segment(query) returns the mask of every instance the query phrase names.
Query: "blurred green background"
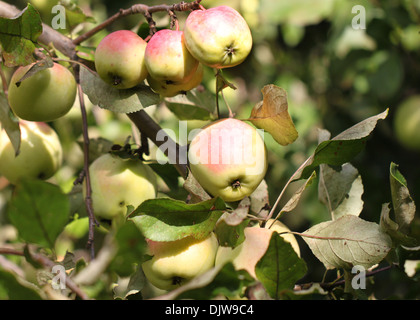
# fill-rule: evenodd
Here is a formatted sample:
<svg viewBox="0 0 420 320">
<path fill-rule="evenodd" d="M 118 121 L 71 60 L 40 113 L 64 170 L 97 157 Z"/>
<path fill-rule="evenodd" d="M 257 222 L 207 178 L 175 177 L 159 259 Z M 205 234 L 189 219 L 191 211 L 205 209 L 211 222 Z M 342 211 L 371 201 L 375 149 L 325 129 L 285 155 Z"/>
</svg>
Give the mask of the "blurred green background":
<svg viewBox="0 0 420 320">
<path fill-rule="evenodd" d="M 247 21 L 253 34 L 254 44 L 251 54 L 242 65 L 223 71 L 226 78 L 237 86 L 237 90 L 225 89 L 226 99 L 238 118 L 248 118 L 253 106 L 262 99 L 261 90 L 265 84 L 277 84 L 288 92 L 289 110 L 300 136 L 292 145 L 281 147 L 267 134 L 265 139 L 269 152 L 270 167 L 266 177 L 272 205 L 288 179 L 316 148 L 319 128 L 327 129 L 334 136 L 366 118 L 377 114 L 389 108 L 389 117 L 380 122 L 368 141 L 366 149 L 351 162 L 360 172 L 364 186 L 362 219 L 378 222 L 382 204 L 390 201 L 389 172 L 390 163 L 395 162 L 406 179 L 411 194 L 416 203 L 420 204 L 420 99 L 415 99 L 420 93 L 420 0 L 306 0 L 284 1 L 262 0 L 232 0 L 228 1 L 204 0 L 200 3 L 207 8 L 219 5 L 228 5 L 240 11 Z M 315 224 L 330 218 L 327 208 L 319 202 L 317 186 L 314 182 L 307 190 L 298 207 L 281 218 L 293 231 L 303 231 Z M 57 178 L 65 188 L 69 187 L 81 165 L 81 151 L 75 147 L 74 140 L 80 138 L 81 130 L 76 109 L 73 114 L 54 124 L 66 145 L 67 154 L 71 155 L 67 168 Z M 133 131 L 127 117 L 90 107 L 91 135 L 104 137 L 121 144 Z M 378 275 L 375 279 L 378 298 L 391 297 L 420 298 L 419 284 L 405 278 L 399 269 Z M 99 23 L 122 8 L 127 8 L 137 2 L 132 1 L 92 0 L 79 0 L 78 5 Z M 143 16 L 131 16 L 120 20 L 84 44 L 95 46 L 106 33 L 119 29 L 133 29 L 146 22 Z M 310 253 L 302 241 L 303 255 L 308 264 L 308 276 L 301 281 L 322 281 L 323 270 L 320 264 Z M 164 128 L 176 129 L 177 125 L 172 114 L 162 107 L 150 111 Z M 51 8 L 57 0 L 31 0 L 47 24 L 51 19 Z M 351 22 L 362 13 L 351 10 L 356 4 L 365 9 L 365 29 L 354 29 Z M 214 92 L 214 73 L 208 69 L 202 85 Z M 159 27 L 167 27 L 169 21 L 165 13 L 153 15 Z M 404 116 L 396 117 L 402 103 L 411 103 L 411 108 Z M 291 184 L 283 200 L 287 199 L 300 184 Z M 417 215 L 413 232 L 420 235 L 420 223 Z M 151 5 L 171 2 L 142 0 L 138 2 Z M 73 33 L 93 27 L 95 22 L 74 29 Z M 187 14 L 179 11 L 180 28 Z M 26 1 L 11 2 L 22 9 Z M 222 103 L 223 114 L 227 116 L 227 110 Z M 397 130 L 394 123 L 397 117 L 399 122 Z"/>
</svg>

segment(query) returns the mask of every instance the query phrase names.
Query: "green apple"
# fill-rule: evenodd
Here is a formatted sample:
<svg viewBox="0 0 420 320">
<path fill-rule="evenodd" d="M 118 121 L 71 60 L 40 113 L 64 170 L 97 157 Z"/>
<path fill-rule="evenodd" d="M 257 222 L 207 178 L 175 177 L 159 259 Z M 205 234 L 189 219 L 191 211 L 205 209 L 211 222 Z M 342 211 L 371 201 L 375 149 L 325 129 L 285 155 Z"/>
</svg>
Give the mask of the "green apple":
<svg viewBox="0 0 420 320">
<path fill-rule="evenodd" d="M 164 81 L 177 84 L 189 81 L 192 77 L 198 66 L 198 62 L 190 53 L 185 46 L 183 38 L 183 32 L 169 29 L 162 29 L 154 34 L 147 44 L 145 55 L 145 63 L 150 76 L 157 81 Z"/>
<path fill-rule="evenodd" d="M 148 43 L 135 33 L 129 30 L 120 30 L 111 33 L 104 37 L 98 45 L 95 52 L 95 67 L 98 74 L 105 82 L 118 89 L 126 89 L 134 87 L 144 81 L 148 74 L 144 59 L 145 50 Z"/>
<path fill-rule="evenodd" d="M 241 15 L 233 8 L 226 6 L 220 6 L 204 10 L 196 10 L 190 13 L 186 19 L 183 31 L 186 46 L 191 53 L 197 60 L 210 67 L 217 68 L 223 68 L 232 67 L 242 63 L 249 54 L 252 48 L 252 35 L 249 26 Z"/>
<path fill-rule="evenodd" d="M 35 122 L 20 120 L 21 139 L 20 152 L 15 157 L 15 151 L 11 142 L 8 136 L 3 129 L 0 135 L 0 172 L 11 184 L 17 184 L 21 179 L 26 178 L 41 179 L 45 180 L 53 176 L 60 167 L 62 163 L 63 152 L 59 137 L 53 129 L 45 123 L 39 122 Z"/>
<path fill-rule="evenodd" d="M 184 93 L 197 87 L 201 82 L 203 78 L 203 67 L 200 62 L 197 68 L 193 75 L 188 81 L 181 83 L 174 83 L 169 81 L 163 80 L 160 81 L 153 78 L 149 75 L 147 79 L 148 83 L 152 90 L 158 93 L 163 97 L 173 97 L 179 94 Z"/>
<path fill-rule="evenodd" d="M 89 168 L 89 172 L 90 176 L 92 205 L 95 216 L 101 220 L 106 220 L 115 221 L 126 217 L 127 210 L 127 206 L 131 205 L 136 209 L 143 201 L 155 198 L 157 193 L 157 184 L 156 177 L 151 168 L 139 160 L 125 159 L 113 154 L 108 153 L 102 155 L 93 161 Z M 83 192 L 86 197 L 86 183 L 83 184 Z"/>
<path fill-rule="evenodd" d="M 402 145 L 408 149 L 415 150 L 420 150 L 420 95 L 415 95 L 408 98 L 401 103 L 397 108 L 395 112 L 394 121 L 394 128 L 396 136 Z"/>
<path fill-rule="evenodd" d="M 227 202 L 238 201 L 249 195 L 256 189 L 263 179 L 267 169 L 266 150 L 263 138 L 255 128 L 240 120 L 231 118 L 216 121 L 200 130 L 198 134 L 195 135 L 190 144 L 188 153 L 189 167 L 193 175 L 203 188 L 213 196 L 218 196 Z"/>
<path fill-rule="evenodd" d="M 264 228 L 258 226 L 254 227 L 248 227 L 244 229 L 245 240 L 238 246 L 234 248 L 220 246 L 216 256 L 215 265 L 220 265 L 228 262 L 232 262 L 236 269 L 239 270 L 244 269 L 253 277 L 257 279 L 255 271 L 255 267 L 258 262 L 263 256 L 267 250 L 273 232 L 291 232 L 283 223 L 277 221 L 270 230 L 268 228 L 273 220 L 269 220 Z M 297 254 L 300 256 L 300 250 L 297 242 L 293 234 L 280 234 L 284 240 L 290 243 Z"/>
<path fill-rule="evenodd" d="M 8 91 L 8 98 L 10 106 L 15 115 L 20 118 L 28 121 L 47 122 L 55 120 L 67 114 L 73 105 L 76 97 L 77 87 L 75 79 L 72 73 L 67 68 L 55 62 L 52 67 L 40 71 L 28 78 L 23 80 L 18 87 L 16 84 L 27 72 L 33 65 L 33 64 L 18 68 L 13 75 L 11 79 Z"/>
<path fill-rule="evenodd" d="M 142 268 L 146 277 L 152 285 L 163 290 L 170 290 L 175 289 L 186 282 L 201 274 L 211 269 L 214 265 L 218 244 L 215 234 L 211 233 L 207 238 L 201 240 L 197 240 L 190 236 L 179 240 L 168 242 L 162 242 L 148 241 L 149 250 L 153 257 L 142 264 Z"/>
</svg>

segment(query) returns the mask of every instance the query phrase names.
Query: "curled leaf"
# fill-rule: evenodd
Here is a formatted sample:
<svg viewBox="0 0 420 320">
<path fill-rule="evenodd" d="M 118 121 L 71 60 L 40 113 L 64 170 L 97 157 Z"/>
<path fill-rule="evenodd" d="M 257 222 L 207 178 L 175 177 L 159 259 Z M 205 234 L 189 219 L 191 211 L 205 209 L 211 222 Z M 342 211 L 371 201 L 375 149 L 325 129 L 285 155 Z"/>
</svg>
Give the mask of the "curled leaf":
<svg viewBox="0 0 420 320">
<path fill-rule="evenodd" d="M 251 112 L 251 117 L 249 120 L 257 127 L 266 131 L 271 134 L 275 141 L 284 146 L 293 142 L 298 138 L 298 133 L 288 112 L 287 94 L 285 90 L 277 86 L 270 84 L 272 85 L 266 85 L 262 90 L 263 100 L 256 105 Z"/>
</svg>

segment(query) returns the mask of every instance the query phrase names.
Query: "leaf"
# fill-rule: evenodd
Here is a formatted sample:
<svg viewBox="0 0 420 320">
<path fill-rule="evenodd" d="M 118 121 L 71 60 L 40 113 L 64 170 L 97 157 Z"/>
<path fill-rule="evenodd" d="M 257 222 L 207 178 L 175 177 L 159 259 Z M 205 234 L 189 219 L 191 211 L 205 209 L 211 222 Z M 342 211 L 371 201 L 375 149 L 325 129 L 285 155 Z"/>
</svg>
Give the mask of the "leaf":
<svg viewBox="0 0 420 320">
<path fill-rule="evenodd" d="M 45 299 L 38 287 L 33 284 L 23 280 L 13 273 L 5 271 L 0 266 L 0 300 L 41 300 Z"/>
<path fill-rule="evenodd" d="M 203 239 L 212 232 L 216 223 L 226 208 L 224 202 L 219 198 L 215 198 L 202 202 L 194 204 L 186 204 L 185 202 L 168 198 L 160 198 L 145 201 L 133 212 L 129 215 L 129 219 L 133 221 L 143 234 L 147 238 L 154 241 L 175 241 L 186 237 L 191 236 L 197 239 Z"/>
<path fill-rule="evenodd" d="M 419 245 L 416 239 L 408 235 L 400 230 L 398 223 L 392 220 L 390 216 L 390 211 L 389 204 L 383 204 L 381 213 L 380 224 L 381 228 L 391 237 L 393 241 L 397 244 L 403 245 L 407 247 L 415 247 Z"/>
<path fill-rule="evenodd" d="M 316 172 L 313 172 L 311 176 L 306 180 L 304 184 L 299 187 L 288 201 L 279 212 L 279 215 L 284 212 L 290 212 L 294 209 L 295 209 L 299 202 L 303 194 L 307 187 L 311 185 L 312 181 L 316 176 Z"/>
<path fill-rule="evenodd" d="M 256 265 L 255 270 L 256 275 L 272 298 L 277 300 L 280 296 L 282 291 L 288 289 L 293 289 L 296 282 L 306 274 L 307 270 L 306 263 L 301 259 L 298 256 L 290 244 L 283 239 L 277 232 L 273 232 L 271 236 L 269 245 L 266 252 Z"/>
<path fill-rule="evenodd" d="M 130 113 L 138 111 L 152 105 L 158 104 L 160 100 L 159 95 L 155 94 L 148 86 L 142 85 L 129 89 L 117 89 L 106 83 L 98 76 L 89 71 L 84 68 L 80 68 L 80 81 L 83 91 L 89 98 L 93 104 L 116 113 Z"/>
<path fill-rule="evenodd" d="M 19 124 L 19 122 L 15 120 L 12 116 L 11 110 L 6 97 L 4 96 L 3 92 L 0 92 L 0 116 L 1 128 L 5 130 L 15 151 L 15 155 L 18 155 L 19 153 L 21 141 L 21 134 Z"/>
<path fill-rule="evenodd" d="M 77 4 L 75 1 L 71 0 L 61 0 L 57 3 L 65 8 L 66 14 L 66 22 L 69 26 L 71 30 L 72 29 L 76 26 L 84 22 L 96 23 L 95 19 L 91 16 L 86 15 L 83 11 Z"/>
<path fill-rule="evenodd" d="M 416 211 L 416 207 L 408 189 L 406 180 L 403 176 L 398 169 L 398 165 L 394 163 L 391 163 L 390 168 L 390 182 L 392 201 L 396 223 L 397 223 L 399 227 L 399 231 L 406 233 L 409 231 L 409 227 L 414 218 Z"/>
<path fill-rule="evenodd" d="M 147 246 L 146 240 L 134 223 L 132 221 L 128 221 L 119 227 L 115 234 L 114 240 L 116 244 L 117 248 L 116 254 L 110 265 L 110 269 L 116 272 L 119 276 L 124 277 L 131 275 L 135 270 L 135 265 L 143 262 Z"/>
<path fill-rule="evenodd" d="M 12 67 L 29 64 L 35 61 L 33 54 L 38 37 L 42 34 L 42 22 L 38 12 L 36 10 L 30 3 L 29 5 L 15 17 L 11 19 L 0 17 L 0 44 L 2 48 L 2 55 L 4 63 L 7 67 Z"/>
<path fill-rule="evenodd" d="M 269 196 L 268 187 L 266 182 L 264 178 L 257 188 L 249 197 L 251 201 L 251 205 L 250 209 L 251 213 L 252 213 L 261 218 L 265 218 L 267 216 L 269 212 L 268 207 L 269 209 Z"/>
<path fill-rule="evenodd" d="M 267 85 L 262 89 L 263 99 L 264 100 L 255 105 L 251 112 L 251 117 L 249 120 L 257 127 L 266 131 L 281 145 L 285 146 L 295 141 L 298 137 L 298 133 L 288 112 L 287 94 L 285 90 L 274 85 Z"/>
<path fill-rule="evenodd" d="M 53 248 L 56 239 L 63 230 L 69 219 L 70 205 L 68 197 L 63 193 L 59 187 L 48 182 L 36 180 L 24 180 L 16 187 L 8 209 L 8 216 L 11 222 L 17 229 L 20 237 L 27 242 L 36 244 L 50 248 Z"/>
<path fill-rule="evenodd" d="M 184 183 L 183 187 L 190 193 L 192 199 L 191 200 L 192 203 L 204 201 L 211 199 L 210 195 L 206 192 L 202 186 L 200 185 L 191 172 L 189 172 L 187 178 Z"/>
<path fill-rule="evenodd" d="M 349 162 L 337 168 L 326 165 L 320 165 L 319 192 L 319 200 L 327 206 L 332 216 L 333 220 L 345 215 L 350 214 L 358 216 L 361 212 L 363 208 L 363 203 L 362 196 L 364 191 L 362 181 L 357 169 L 353 167 Z"/>
<path fill-rule="evenodd" d="M 159 299 L 168 300 L 181 299 L 209 300 L 221 295 L 228 297 L 236 297 L 240 295 L 244 287 L 246 287 L 255 280 L 244 270 L 237 271 L 231 262 L 228 263 L 223 265 L 219 265 L 213 268 L 201 275 L 196 277 L 188 282 L 184 285 L 166 294 L 159 297 Z"/>
<path fill-rule="evenodd" d="M 308 178 L 317 167 L 321 164 L 327 164 L 333 166 L 340 166 L 345 163 L 349 162 L 364 149 L 368 137 L 376 126 L 378 121 L 386 118 L 388 114 L 388 108 L 384 112 L 366 119 L 344 131 L 332 139 L 321 142 L 317 147 L 314 153 L 310 156 L 302 167 L 296 173 L 296 179 Z"/>
<path fill-rule="evenodd" d="M 315 256 L 322 262 L 327 269 L 340 268 L 350 270 L 354 265 L 359 265 L 367 269 L 380 262 L 384 259 L 392 248 L 392 240 L 381 228 L 378 224 L 366 221 L 354 215 L 346 215 L 334 221 L 329 221 L 323 222 L 312 227 L 302 234 L 303 238 L 310 248 Z"/>
<path fill-rule="evenodd" d="M 208 91 L 206 91 L 195 89 L 188 91 L 184 94 L 180 94 L 170 98 L 165 98 L 166 106 L 176 115 L 179 120 L 213 120 L 214 118 L 213 113 L 214 109 L 214 105 L 212 102 L 216 98 Z"/>
<path fill-rule="evenodd" d="M 15 84 L 18 88 L 20 86 L 21 82 L 28 78 L 45 69 L 53 67 L 53 61 L 50 57 L 46 57 L 45 59 L 38 61 L 32 65 L 29 69 Z"/>
</svg>

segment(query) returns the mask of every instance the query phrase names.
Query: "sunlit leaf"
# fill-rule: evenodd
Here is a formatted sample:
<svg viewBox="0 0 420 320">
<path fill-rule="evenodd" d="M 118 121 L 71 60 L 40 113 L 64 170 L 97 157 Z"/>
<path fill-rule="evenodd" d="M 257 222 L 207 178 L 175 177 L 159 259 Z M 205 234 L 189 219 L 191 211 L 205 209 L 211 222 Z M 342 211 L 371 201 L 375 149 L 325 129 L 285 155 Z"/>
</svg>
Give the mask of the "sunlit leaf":
<svg viewBox="0 0 420 320">
<path fill-rule="evenodd" d="M 285 90 L 274 85 L 267 85 L 262 90 L 263 100 L 254 107 L 251 112 L 251 116 L 249 120 L 257 127 L 266 131 L 281 145 L 287 145 L 295 141 L 298 137 L 298 133 L 288 112 L 287 94 Z"/>
</svg>

